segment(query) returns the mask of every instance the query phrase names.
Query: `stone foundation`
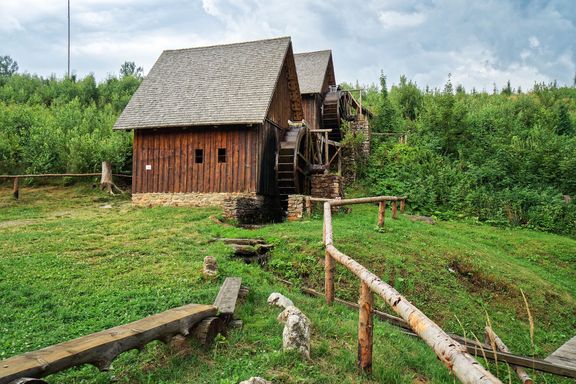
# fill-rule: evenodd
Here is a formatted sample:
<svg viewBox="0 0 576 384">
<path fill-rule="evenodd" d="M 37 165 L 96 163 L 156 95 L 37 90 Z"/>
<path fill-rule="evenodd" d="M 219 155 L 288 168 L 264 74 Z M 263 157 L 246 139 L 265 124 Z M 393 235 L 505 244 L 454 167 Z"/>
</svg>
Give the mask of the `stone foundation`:
<svg viewBox="0 0 576 384">
<path fill-rule="evenodd" d="M 318 175 L 313 175 L 311 182 L 311 196 L 313 197 L 333 199 L 340 198 L 344 198 L 343 181 L 342 176 L 335 175 L 329 174 L 322 174 Z"/>
<path fill-rule="evenodd" d="M 253 193 L 138 193 L 132 195 L 132 205 L 140 207 L 165 206 L 206 207 L 223 207 L 223 216 L 228 220 L 232 220 L 236 221 L 240 224 L 253 224 L 271 222 L 278 222 L 282 220 L 282 212 L 278 198 L 260 195 Z"/>
<path fill-rule="evenodd" d="M 304 214 L 305 208 L 305 195 L 288 195 L 287 221 L 294 221 L 302 219 Z"/>
<path fill-rule="evenodd" d="M 223 214 L 225 219 L 230 220 L 234 220 L 241 224 L 257 224 L 282 221 L 282 211 L 279 198 L 275 197 L 253 194 L 244 194 L 242 195 L 232 195 L 226 198 L 223 203 Z"/>
<path fill-rule="evenodd" d="M 221 193 L 196 193 L 137 193 L 132 195 L 132 205 L 140 207 L 163 206 L 178 206 L 199 207 L 222 206 L 225 199 L 231 195 L 237 195 L 239 194 Z"/>
</svg>

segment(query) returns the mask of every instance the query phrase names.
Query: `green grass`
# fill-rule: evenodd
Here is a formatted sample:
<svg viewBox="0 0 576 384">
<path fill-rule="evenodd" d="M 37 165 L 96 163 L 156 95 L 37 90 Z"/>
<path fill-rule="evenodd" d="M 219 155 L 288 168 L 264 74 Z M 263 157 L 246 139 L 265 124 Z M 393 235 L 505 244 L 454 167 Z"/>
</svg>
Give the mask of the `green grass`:
<svg viewBox="0 0 576 384">
<path fill-rule="evenodd" d="M 412 383 L 416 378 L 433 383 L 454 382 L 451 376 L 425 344 L 384 323 L 376 321 L 373 378 L 359 377 L 355 372 L 357 313 L 341 306 L 326 307 L 321 299 L 308 297 L 277 282 L 275 275 L 322 290 L 323 274 L 322 218 L 278 224 L 250 230 L 215 224 L 208 216 L 219 214 L 219 210 L 159 207 L 147 209 L 132 208 L 126 196 L 109 197 L 85 185 L 70 187 L 23 188 L 20 202 L 13 201 L 8 187 L 0 190 L 0 359 L 135 320 L 172 307 L 192 303 L 211 303 L 226 276 L 240 276 L 251 289 L 248 300 L 239 307 L 238 315 L 245 323 L 243 330 L 232 332 L 208 351 L 195 346 L 190 354 L 176 354 L 161 343 L 151 343 L 143 353 L 129 352 L 114 361 L 112 372 L 100 373 L 92 366 L 77 368 L 49 377 L 50 382 L 76 383 L 85 382 L 206 383 L 234 383 L 258 374 L 279 383 Z M 383 232 L 375 228 L 377 206 L 353 206 L 351 214 L 334 216 L 335 245 L 396 287 L 403 294 L 446 330 L 462 334 L 458 318 L 468 334 L 475 333 L 481 340 L 487 313 L 496 331 L 515 353 L 531 354 L 528 319 L 520 289 L 526 293 L 535 322 L 536 356 L 544 357 L 576 333 L 576 240 L 528 230 L 502 229 L 461 222 L 441 222 L 433 226 L 405 219 L 387 221 Z M 309 316 L 313 324 L 312 362 L 303 362 L 294 355 L 281 352 L 282 325 L 275 320 L 280 310 L 266 306 L 266 297 L 275 290 L 285 293 Z M 232 260 L 227 246 L 212 240 L 217 237 L 263 237 L 276 246 L 266 269 Z M 336 295 L 356 302 L 358 289 L 356 278 L 339 266 L 336 275 Z M 201 276 L 202 260 L 207 254 L 218 258 L 220 277 L 210 281 Z M 562 383 L 571 381 L 536 373 L 537 382 Z M 499 366 L 499 378 L 508 383 L 506 366 Z M 112 209 L 99 208 L 111 203 Z"/>
</svg>

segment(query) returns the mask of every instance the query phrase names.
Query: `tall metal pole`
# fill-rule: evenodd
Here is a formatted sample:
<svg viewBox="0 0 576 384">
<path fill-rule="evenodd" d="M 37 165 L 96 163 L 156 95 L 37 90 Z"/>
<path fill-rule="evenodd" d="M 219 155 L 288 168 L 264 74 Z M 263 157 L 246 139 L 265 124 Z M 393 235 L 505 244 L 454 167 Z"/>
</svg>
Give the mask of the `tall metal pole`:
<svg viewBox="0 0 576 384">
<path fill-rule="evenodd" d="M 67 78 L 70 79 L 70 0 L 68 0 L 68 58 L 67 63 L 68 61 L 67 72 Z"/>
</svg>

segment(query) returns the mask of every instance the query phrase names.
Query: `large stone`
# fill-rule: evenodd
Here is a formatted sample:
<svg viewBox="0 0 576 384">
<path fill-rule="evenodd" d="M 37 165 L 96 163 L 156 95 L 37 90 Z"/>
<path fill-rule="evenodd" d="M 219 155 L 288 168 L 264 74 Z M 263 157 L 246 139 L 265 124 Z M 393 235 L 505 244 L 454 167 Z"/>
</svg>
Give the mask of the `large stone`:
<svg viewBox="0 0 576 384">
<path fill-rule="evenodd" d="M 284 324 L 283 335 L 283 350 L 295 350 L 299 352 L 303 358 L 310 360 L 310 347 L 311 325 L 310 320 L 297 308 L 293 306 L 288 306 L 278 317 L 278 321 Z"/>
<path fill-rule="evenodd" d="M 268 304 L 273 305 L 286 309 L 287 307 L 294 306 L 293 302 L 288 298 L 281 294 L 276 292 L 270 294 L 267 300 Z"/>
<path fill-rule="evenodd" d="M 208 277 L 213 277 L 217 275 L 218 273 L 218 267 L 216 259 L 212 256 L 207 256 L 204 258 L 203 269 L 203 274 Z"/>
</svg>

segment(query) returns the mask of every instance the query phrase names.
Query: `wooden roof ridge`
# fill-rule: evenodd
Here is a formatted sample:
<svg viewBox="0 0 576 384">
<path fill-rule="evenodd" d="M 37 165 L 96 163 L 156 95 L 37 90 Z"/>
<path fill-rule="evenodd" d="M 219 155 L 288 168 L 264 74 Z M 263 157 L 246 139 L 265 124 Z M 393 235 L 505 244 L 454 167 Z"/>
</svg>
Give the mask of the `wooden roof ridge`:
<svg viewBox="0 0 576 384">
<path fill-rule="evenodd" d="M 158 59 L 116 122 L 114 129 L 133 129 L 179 127 L 209 125 L 259 124 L 265 120 L 282 68 L 291 45 L 291 37 L 280 37 L 271 39 L 163 51 Z"/>
<path fill-rule="evenodd" d="M 318 51 L 313 51 L 297 53 L 294 55 L 300 84 L 300 89 L 302 94 L 322 93 L 324 89 L 325 78 L 331 74 L 327 73 L 331 70 L 332 60 L 332 50 L 320 50 Z"/>
</svg>

